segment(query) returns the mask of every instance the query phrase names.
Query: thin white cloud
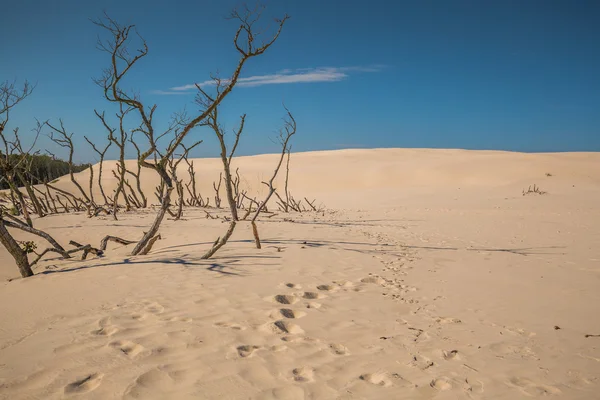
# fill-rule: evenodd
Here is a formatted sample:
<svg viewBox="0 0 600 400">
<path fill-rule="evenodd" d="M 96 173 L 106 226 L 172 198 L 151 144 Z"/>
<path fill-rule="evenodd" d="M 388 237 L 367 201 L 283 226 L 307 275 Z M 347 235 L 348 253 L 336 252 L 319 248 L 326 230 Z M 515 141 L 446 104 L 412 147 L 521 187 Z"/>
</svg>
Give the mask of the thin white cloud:
<svg viewBox="0 0 600 400">
<path fill-rule="evenodd" d="M 281 70 L 274 74 L 252 76 L 238 79 L 237 85 L 241 87 L 255 87 L 265 85 L 299 83 L 332 82 L 340 81 L 348 78 L 350 73 L 371 72 L 379 72 L 386 66 L 380 65 L 371 65 L 369 66 L 337 67 L 303 68 L 294 70 L 290 69 Z M 180 86 L 173 87 L 166 91 L 160 90 L 153 91 L 154 94 L 163 94 L 167 95 L 174 94 L 184 94 L 196 88 L 196 84 L 189 84 Z M 197 83 L 201 87 L 208 87 L 217 84 L 212 79 Z M 228 80 L 223 79 L 221 83 L 228 83 Z"/>
</svg>

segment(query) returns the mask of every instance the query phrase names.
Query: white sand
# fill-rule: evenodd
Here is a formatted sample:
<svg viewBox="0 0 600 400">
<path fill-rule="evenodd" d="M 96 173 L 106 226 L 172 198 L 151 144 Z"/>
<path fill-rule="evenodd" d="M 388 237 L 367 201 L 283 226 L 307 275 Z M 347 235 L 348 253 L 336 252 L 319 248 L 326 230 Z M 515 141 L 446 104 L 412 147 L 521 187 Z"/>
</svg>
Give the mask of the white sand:
<svg viewBox="0 0 600 400">
<path fill-rule="evenodd" d="M 201 209 L 185 209 L 184 221 L 165 220 L 161 230 L 163 237 L 148 256 L 128 257 L 131 246 L 110 245 L 106 257 L 79 261 L 47 260 L 36 267 L 36 277 L 7 281 L 19 274 L 6 250 L 0 248 L 0 399 L 52 399 L 65 398 L 106 399 L 455 399 L 459 398 L 510 399 L 549 396 L 570 399 L 596 399 L 600 394 L 600 336 L 600 320 L 600 153 L 530 154 L 482 151 L 377 149 L 293 154 L 290 191 L 299 197 L 316 198 L 329 209 L 324 214 L 282 215 L 258 223 L 265 248 L 255 250 L 248 224 L 241 224 L 229 244 L 208 262 L 198 258 L 227 227 L 219 220 L 208 220 Z M 66 245 L 70 239 L 97 244 L 106 233 L 136 240 L 152 221 L 153 211 L 122 213 L 116 223 L 109 217 L 89 219 L 82 215 L 55 215 L 34 221 Z M 260 181 L 270 174 L 276 156 L 256 156 L 237 159 L 245 188 L 260 190 Z M 220 167 L 217 159 L 195 161 L 199 186 L 204 196 L 215 196 L 210 187 Z M 535 183 L 548 194 L 521 196 L 521 190 Z M 157 180 L 145 170 L 144 185 L 150 198 Z M 87 171 L 78 175 L 86 188 Z M 70 186 L 64 177 L 57 185 Z"/>
</svg>

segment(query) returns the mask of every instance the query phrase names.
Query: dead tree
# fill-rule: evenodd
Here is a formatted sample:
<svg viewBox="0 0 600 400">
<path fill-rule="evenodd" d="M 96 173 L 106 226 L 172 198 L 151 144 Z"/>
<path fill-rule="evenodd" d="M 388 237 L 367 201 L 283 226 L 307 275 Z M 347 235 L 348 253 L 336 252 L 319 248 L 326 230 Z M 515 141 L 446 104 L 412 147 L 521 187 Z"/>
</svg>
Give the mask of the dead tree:
<svg viewBox="0 0 600 400">
<path fill-rule="evenodd" d="M 74 252 L 84 251 L 84 257 L 91 251 L 98 255 L 102 255 L 102 251 L 93 248 L 89 245 L 85 245 L 68 251 L 63 248 L 52 236 L 45 232 L 31 227 L 24 222 L 0 211 L 0 241 L 15 260 L 16 263 L 23 278 L 28 277 L 33 275 L 32 266 L 39 262 L 43 256 L 49 252 L 59 253 L 63 259 L 69 259 Z M 16 241 L 7 228 L 17 229 L 35 235 L 44 239 L 49 242 L 52 247 L 47 248 L 36 257 L 33 261 L 29 261 L 28 256 L 28 252 Z M 6 220 L 11 218 L 11 221 Z"/>
<path fill-rule="evenodd" d="M 0 241 L 14 259 L 16 264 L 19 269 L 21 276 L 24 278 L 34 275 L 29 262 L 26 251 L 23 249 L 7 230 L 4 219 L 0 216 Z"/>
<path fill-rule="evenodd" d="M 119 151 L 119 158 L 117 164 L 117 172 L 112 171 L 117 179 L 117 185 L 113 199 L 113 216 L 114 220 L 117 220 L 118 204 L 120 194 L 123 194 L 126 210 L 129 211 L 131 207 L 129 199 L 125 191 L 125 174 L 126 170 L 125 159 L 125 149 L 128 137 L 128 135 L 124 127 L 124 117 L 133 109 L 124 107 L 124 103 L 119 103 L 120 111 L 116 115 L 119 121 L 119 136 L 115 134 L 116 130 L 115 128 L 111 128 L 106 119 L 104 111 L 101 115 L 96 109 L 94 112 L 108 132 L 108 139 L 118 147 Z"/>
<path fill-rule="evenodd" d="M 134 173 L 133 171 L 129 170 L 125 171 L 134 177 L 136 181 L 136 187 L 141 199 L 141 207 L 146 208 L 148 204 L 145 194 L 142 189 L 140 177 L 141 173 L 141 165 L 138 161 L 136 164 L 138 170 Z M 137 154 L 136 160 L 139 160 L 141 153 L 140 149 L 134 139 L 134 133 L 132 133 L 129 140 L 136 150 Z"/>
<path fill-rule="evenodd" d="M 107 197 L 104 191 L 102 183 L 103 165 L 104 159 L 106 154 L 112 143 L 109 139 L 107 144 L 103 150 L 98 149 L 93 142 L 84 136 L 85 139 L 99 156 L 99 168 L 97 181 L 98 183 L 99 189 L 104 200 L 104 204 L 107 205 L 109 204 Z M 92 191 L 90 186 L 90 194 L 93 198 Z M 92 170 L 93 172 L 92 166 L 89 167 L 92 174 Z M 92 176 L 89 181 L 92 182 Z"/>
<path fill-rule="evenodd" d="M 260 203 L 251 220 L 251 223 L 256 246 L 259 250 L 261 247 L 260 239 L 257 226 L 256 221 L 264 207 L 265 207 L 275 191 L 276 190 L 273 184 L 277 176 L 286 153 L 288 150 L 288 145 L 291 138 L 296 132 L 296 122 L 290 111 L 286 107 L 287 117 L 284 121 L 284 127 L 280 130 L 279 139 L 282 149 L 281 155 L 271 178 L 268 182 L 261 182 L 268 187 L 268 192 L 264 200 Z"/>
<path fill-rule="evenodd" d="M 189 147 L 186 147 L 182 142 L 180 146 L 184 149 L 182 154 L 175 160 L 175 154 L 172 155 L 168 162 L 170 170 L 171 177 L 175 183 L 178 196 L 178 209 L 177 213 L 172 213 L 168 211 L 171 216 L 176 220 L 179 220 L 182 216 L 183 212 L 184 198 L 184 192 L 183 187 L 182 180 L 178 179 L 177 174 L 177 168 L 181 161 L 187 158 L 190 151 L 197 146 L 202 143 L 202 139 Z"/>
<path fill-rule="evenodd" d="M 29 149 L 25 150 L 22 145 L 17 130 L 14 133 L 14 140 L 12 144 L 13 149 L 21 160 L 20 167 L 15 170 L 17 176 L 25 188 L 31 202 L 33 211 L 40 217 L 44 217 L 45 213 L 43 209 L 42 204 L 35 193 L 31 180 L 34 176 L 31 171 L 33 160 L 32 154 L 31 152 L 36 143 L 43 126 L 38 120 L 37 125 L 34 129 L 35 137 L 33 143 Z M 34 152 L 33 155 L 37 155 L 38 152 Z"/>
<path fill-rule="evenodd" d="M 72 140 L 73 133 L 69 134 L 67 133 L 63 123 L 62 119 L 59 118 L 60 128 L 52 125 L 48 122 L 44 123 L 53 130 L 49 133 L 49 138 L 55 143 L 64 148 L 68 149 L 68 161 L 69 174 L 71 182 L 75 185 L 81 194 L 86 203 L 91 204 L 91 199 L 77 181 L 74 176 L 73 168 L 73 164 L 74 146 Z"/>
<path fill-rule="evenodd" d="M 201 258 L 208 259 L 217 252 L 220 248 L 226 244 L 228 240 L 232 235 L 238 221 L 237 204 L 234 195 L 234 185 L 231 173 L 231 163 L 239 142 L 244 127 L 246 115 L 242 116 L 239 128 L 235 133 L 235 139 L 231 151 L 228 153 L 225 141 L 225 133 L 218 121 L 218 107 L 214 107 L 212 111 L 209 115 L 204 125 L 209 126 L 213 131 L 217 137 L 220 147 L 220 155 L 223 167 L 226 194 L 231 214 L 231 221 L 228 229 L 224 235 L 216 240 L 213 245 Z M 219 184 L 218 188 L 213 184 L 217 193 L 215 199 L 218 208 L 220 204 L 219 191 L 222 180 L 222 175 L 220 174 Z"/>
<path fill-rule="evenodd" d="M 26 152 L 19 150 L 20 144 L 18 128 L 14 128 L 13 132 L 14 142 L 9 139 L 6 131 L 6 127 L 10 119 L 10 114 L 13 108 L 26 98 L 33 92 L 34 88 L 29 82 L 25 81 L 22 88 L 18 88 L 15 82 L 4 82 L 0 83 L 0 138 L 4 146 L 4 151 L 0 151 L 0 168 L 3 172 L 2 180 L 6 181 L 9 186 L 11 193 L 11 198 L 14 209 L 23 214 L 29 226 L 33 225 L 23 194 L 18 187 L 16 181 L 21 169 L 26 161 L 26 156 L 33 148 L 40 131 L 36 136 L 30 149 Z"/>
<path fill-rule="evenodd" d="M 157 144 L 158 137 L 154 126 L 153 119 L 157 106 L 146 107 L 140 97 L 126 92 L 121 86 L 121 81 L 136 63 L 148 54 L 148 47 L 145 41 L 137 32 L 134 25 L 121 25 L 105 14 L 105 18 L 95 21 L 96 25 L 108 32 L 110 38 L 106 41 L 99 41 L 98 48 L 110 55 L 111 63 L 110 67 L 105 69 L 103 75 L 95 82 L 104 90 L 104 96 L 108 101 L 132 108 L 137 112 L 141 121 L 137 130 L 145 135 L 148 142 L 148 148 L 140 155 L 138 162 L 144 167 L 154 170 L 165 184 L 166 189 L 158 212 L 152 225 L 136 245 L 131 254 L 136 255 L 146 250 L 151 240 L 156 237 L 161 223 L 170 204 L 170 198 L 174 185 L 167 168 L 168 160 L 192 129 L 203 123 L 213 110 L 221 103 L 237 84 L 241 71 L 248 60 L 265 52 L 278 38 L 288 17 L 278 20 L 278 30 L 269 41 L 257 46 L 255 41 L 260 36 L 255 27 L 261 14 L 262 8 L 252 11 L 247 9 L 243 12 L 234 11 L 230 17 L 238 20 L 240 24 L 234 38 L 234 45 L 240 56 L 238 63 L 232 75 L 217 96 L 211 97 L 199 84 L 195 84 L 201 96 L 206 96 L 208 103 L 194 118 L 177 120 L 175 126 L 171 125 L 167 131 L 179 128 L 175 138 L 154 163 L 146 160 L 158 151 Z M 130 43 L 136 36 L 141 43 L 137 51 L 129 51 Z"/>
<path fill-rule="evenodd" d="M 236 171 L 236 177 L 233 181 L 234 201 L 235 199 L 236 206 L 239 210 L 244 208 L 244 201 L 245 199 L 243 195 L 243 194 L 247 193 L 245 191 L 241 191 L 240 188 L 241 179 L 239 173 L 239 168 L 237 168 Z"/>
<path fill-rule="evenodd" d="M 188 166 L 188 171 L 190 182 L 185 185 L 189 195 L 188 204 L 189 206 L 204 207 L 204 201 L 201 194 L 197 193 L 195 175 L 194 165 L 193 161 L 189 161 L 187 157 L 183 158 Z"/>
<path fill-rule="evenodd" d="M 215 207 L 217 208 L 221 208 L 220 188 L 221 187 L 222 179 L 222 173 L 220 173 L 218 182 L 219 182 L 217 186 L 216 182 L 213 182 L 213 187 L 215 191 L 215 198 L 214 196 L 215 203 Z"/>
</svg>

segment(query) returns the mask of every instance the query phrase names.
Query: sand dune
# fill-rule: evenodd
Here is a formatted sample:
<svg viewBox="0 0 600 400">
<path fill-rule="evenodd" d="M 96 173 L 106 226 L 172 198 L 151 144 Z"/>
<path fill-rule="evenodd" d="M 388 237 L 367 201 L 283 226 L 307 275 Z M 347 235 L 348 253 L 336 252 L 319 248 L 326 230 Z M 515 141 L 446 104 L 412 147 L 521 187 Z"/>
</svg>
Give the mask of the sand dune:
<svg viewBox="0 0 600 400">
<path fill-rule="evenodd" d="M 292 154 L 291 193 L 325 204 L 325 213 L 281 214 L 259 222 L 265 248 L 256 251 L 248 225 L 242 223 L 227 246 L 208 262 L 199 257 L 227 227 L 219 220 L 206 219 L 203 210 L 186 208 L 183 221 L 164 221 L 161 239 L 148 256 L 128 257 L 129 247 L 111 244 L 105 257 L 69 262 L 49 259 L 38 266 L 34 278 L 6 280 L 19 274 L 5 250 L 0 248 L 0 398 L 11 399 L 431 399 L 512 399 L 549 396 L 571 399 L 595 399 L 600 391 L 600 215 L 600 153 L 529 154 L 482 151 L 410 149 L 374 149 Z M 89 219 L 81 214 L 47 216 L 34 222 L 60 240 L 98 243 L 106 233 L 136 240 L 151 223 L 153 211 L 122 213 L 119 222 L 107 217 Z M 255 194 L 263 190 L 259 182 L 270 175 L 276 155 L 237 158 L 244 188 Z M 213 196 L 212 183 L 221 170 L 218 159 L 195 159 L 198 185 L 204 196 Z M 143 171 L 143 185 L 149 195 L 158 181 L 149 171 Z M 520 191 L 535 183 L 548 194 L 523 196 Z M 77 175 L 85 188 L 88 171 Z M 64 176 L 56 185 L 71 188 Z M 107 188 L 113 178 L 104 171 Z M 187 181 L 185 166 L 178 175 Z"/>
</svg>

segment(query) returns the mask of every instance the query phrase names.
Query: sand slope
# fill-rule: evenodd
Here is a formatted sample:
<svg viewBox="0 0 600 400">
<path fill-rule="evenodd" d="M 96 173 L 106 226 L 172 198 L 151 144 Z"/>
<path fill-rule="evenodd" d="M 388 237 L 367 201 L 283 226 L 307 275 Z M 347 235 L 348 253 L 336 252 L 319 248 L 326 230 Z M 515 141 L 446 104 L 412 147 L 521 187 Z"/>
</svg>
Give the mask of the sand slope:
<svg viewBox="0 0 600 400">
<path fill-rule="evenodd" d="M 173 399 L 426 399 L 487 398 L 510 399 L 549 396 L 572 399 L 595 399 L 600 388 L 600 336 L 600 322 L 600 160 L 600 153 L 528 154 L 485 151 L 376 149 L 293 154 L 291 192 L 323 202 L 329 210 L 322 214 L 282 215 L 259 222 L 265 248 L 254 250 L 249 227 L 242 223 L 229 244 L 210 261 L 199 260 L 202 253 L 227 228 L 221 221 L 206 219 L 202 210 L 186 210 L 185 221 L 166 221 L 161 229 L 164 237 L 149 256 L 128 257 L 128 247 L 111 245 L 106 257 L 81 261 L 49 260 L 39 265 L 33 278 L 5 281 L 19 274 L 4 249 L 0 249 L 0 398 Z M 97 244 L 106 233 L 136 239 L 152 221 L 152 211 L 123 214 L 118 222 L 104 217 L 89 219 L 82 215 L 54 215 L 35 221 L 65 243 L 70 239 Z M 275 156 L 256 156 L 237 159 L 247 189 L 260 191 L 259 180 L 269 175 Z M 208 194 L 219 168 L 218 160 L 196 160 L 199 187 Z M 548 194 L 522 196 L 520 190 L 536 183 Z M 146 174 L 143 182 L 149 192 L 156 182 Z M 63 177 L 58 185 L 70 186 Z M 87 172 L 79 174 L 84 183 Z"/>
</svg>

